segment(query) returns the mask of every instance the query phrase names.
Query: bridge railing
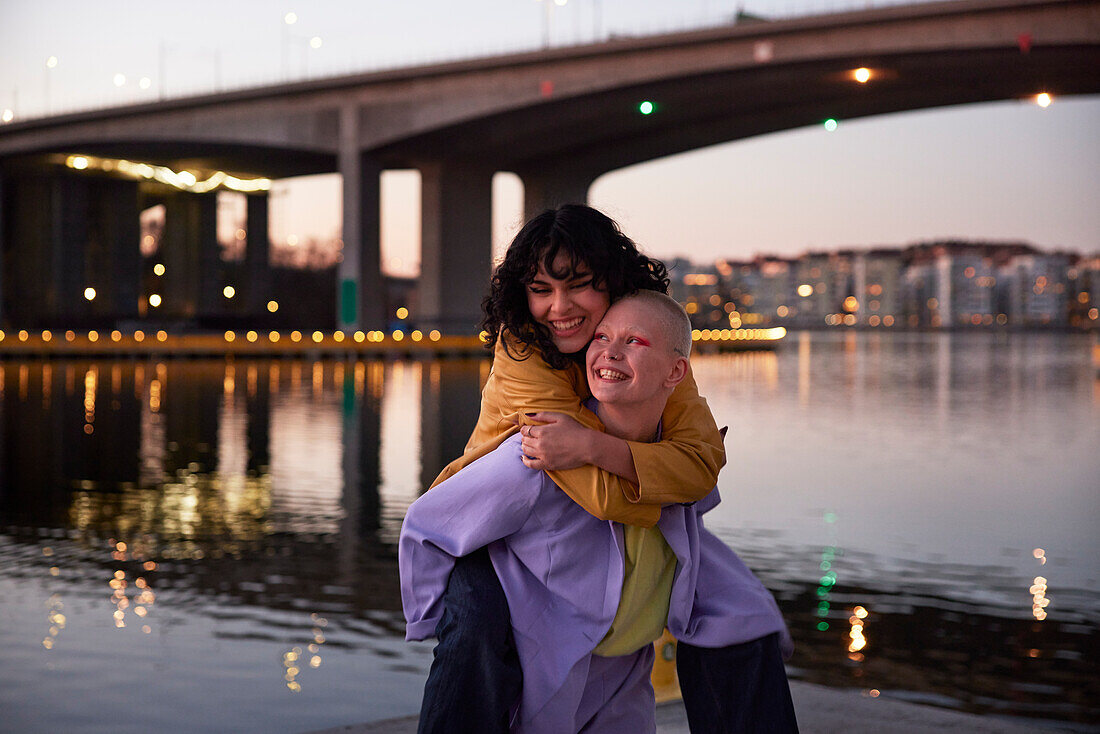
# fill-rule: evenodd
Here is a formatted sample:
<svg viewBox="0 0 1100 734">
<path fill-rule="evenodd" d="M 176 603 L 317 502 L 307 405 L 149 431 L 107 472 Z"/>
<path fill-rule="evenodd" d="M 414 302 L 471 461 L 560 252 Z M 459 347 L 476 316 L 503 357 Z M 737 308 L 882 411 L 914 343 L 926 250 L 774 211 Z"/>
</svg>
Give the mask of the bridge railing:
<svg viewBox="0 0 1100 734">
<path fill-rule="evenodd" d="M 547 23 L 540 34 L 510 34 L 505 38 L 484 39 L 479 43 L 428 52 L 409 43 L 408 52 L 379 58 L 366 55 L 336 63 L 281 71 L 276 59 L 268 59 L 249 70 L 226 74 L 216 48 L 210 64 L 191 64 L 191 70 L 182 81 L 174 68 L 169 89 L 150 79 L 146 89 L 122 94 L 117 89 L 109 96 L 74 98 L 57 89 L 47 111 L 46 100 L 33 97 L 41 83 L 38 79 L 15 80 L 16 86 L 0 93 L 0 124 L 61 115 L 284 84 L 498 56 L 554 48 L 567 48 L 626 38 L 639 38 L 744 24 L 835 14 L 894 6 L 925 4 L 942 0 L 744 0 L 735 3 L 725 0 L 667 3 L 653 13 L 629 12 L 638 5 L 624 0 L 567 0 L 567 2 L 594 2 L 593 8 L 607 6 L 598 17 L 592 8 L 584 23 Z M 21 80 L 26 91 L 19 105 Z M 538 0 L 549 4 L 554 0 Z"/>
</svg>

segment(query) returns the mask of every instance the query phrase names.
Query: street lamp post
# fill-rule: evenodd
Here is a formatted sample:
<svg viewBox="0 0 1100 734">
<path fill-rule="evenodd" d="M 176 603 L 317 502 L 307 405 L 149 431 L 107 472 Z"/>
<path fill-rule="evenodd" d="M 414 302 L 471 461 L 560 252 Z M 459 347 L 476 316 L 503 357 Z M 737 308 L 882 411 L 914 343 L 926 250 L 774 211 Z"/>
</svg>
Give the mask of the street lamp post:
<svg viewBox="0 0 1100 734">
<path fill-rule="evenodd" d="M 289 81 L 291 76 L 292 46 L 295 41 L 304 41 L 308 42 L 308 47 L 303 49 L 302 63 L 303 77 L 309 78 L 309 59 L 310 51 L 321 48 L 323 42 L 320 36 L 305 37 L 292 33 L 289 27 L 298 23 L 298 15 L 293 12 L 289 12 L 284 15 L 283 20 L 281 46 L 281 58 L 282 76 L 284 81 Z"/>
<path fill-rule="evenodd" d="M 282 76 L 285 81 L 289 79 L 289 67 L 288 52 L 290 37 L 290 26 L 295 24 L 298 18 L 295 12 L 287 12 L 283 18 L 281 46 L 281 64 Z"/>
<path fill-rule="evenodd" d="M 553 6 L 565 6 L 569 0 L 536 0 L 543 3 L 544 11 L 543 40 L 543 48 L 549 48 L 551 44 L 551 33 Z"/>
<path fill-rule="evenodd" d="M 44 81 L 44 96 L 45 110 L 47 115 L 52 112 L 51 95 L 51 70 L 57 67 L 59 61 L 57 56 L 49 56 L 45 64 Z"/>
</svg>

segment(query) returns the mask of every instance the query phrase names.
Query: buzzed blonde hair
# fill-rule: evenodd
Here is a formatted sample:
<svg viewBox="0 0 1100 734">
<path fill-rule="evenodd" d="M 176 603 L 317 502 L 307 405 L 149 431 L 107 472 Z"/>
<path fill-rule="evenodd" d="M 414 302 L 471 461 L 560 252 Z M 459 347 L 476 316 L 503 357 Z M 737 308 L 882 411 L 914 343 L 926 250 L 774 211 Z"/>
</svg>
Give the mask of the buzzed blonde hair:
<svg viewBox="0 0 1100 734">
<path fill-rule="evenodd" d="M 690 357 L 692 341 L 692 328 L 690 319 L 684 308 L 676 300 L 661 292 L 650 290 L 640 290 L 633 294 L 623 297 L 619 302 L 635 300 L 654 307 L 657 325 L 665 335 L 671 347 L 677 354 L 686 358 Z"/>
</svg>

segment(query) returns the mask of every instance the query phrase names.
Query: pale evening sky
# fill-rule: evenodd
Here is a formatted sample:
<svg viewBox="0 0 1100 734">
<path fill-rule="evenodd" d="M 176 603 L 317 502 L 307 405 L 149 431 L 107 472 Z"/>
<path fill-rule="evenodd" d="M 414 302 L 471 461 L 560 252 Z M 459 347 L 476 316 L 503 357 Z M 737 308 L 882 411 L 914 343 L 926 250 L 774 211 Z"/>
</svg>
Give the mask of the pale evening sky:
<svg viewBox="0 0 1100 734">
<path fill-rule="evenodd" d="M 698 261 L 763 253 L 796 254 L 807 249 L 893 245 L 934 238 L 1023 239 L 1041 247 L 1100 252 L 1100 97 L 1059 98 L 1046 110 L 1026 101 L 1009 101 L 842 121 L 836 132 L 805 128 L 709 148 L 613 172 L 595 181 L 589 200 L 615 217 L 648 253 L 659 257 L 686 255 Z M 614 33 L 646 33 L 718 24 L 733 15 L 737 0 L 572 0 L 553 8 L 549 25 L 543 0 L 294 1 L 246 0 L 175 3 L 0 0 L 0 108 L 20 117 L 157 98 L 163 89 L 168 96 L 277 82 L 284 75 L 313 77 L 539 47 L 547 30 L 556 46 Z M 273 208 L 272 237 L 332 238 L 339 229 L 339 177 L 332 175 L 277 186 Z M 383 257 L 388 270 L 408 273 L 416 268 L 419 232 L 415 174 L 392 173 L 383 180 Z M 501 174 L 495 184 L 494 241 L 499 250 L 519 220 L 521 190 L 516 177 Z M 765 16 L 789 16 L 826 8 L 866 7 L 866 0 L 747 0 L 748 11 Z M 298 15 L 293 26 L 283 20 L 289 11 Z"/>
</svg>

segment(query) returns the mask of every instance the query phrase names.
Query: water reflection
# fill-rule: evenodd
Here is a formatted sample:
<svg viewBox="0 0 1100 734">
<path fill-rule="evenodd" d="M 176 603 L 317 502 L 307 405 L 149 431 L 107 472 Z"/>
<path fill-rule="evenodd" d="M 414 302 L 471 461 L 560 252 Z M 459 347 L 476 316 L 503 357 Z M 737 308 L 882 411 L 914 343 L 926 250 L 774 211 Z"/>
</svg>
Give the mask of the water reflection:
<svg viewBox="0 0 1100 734">
<path fill-rule="evenodd" d="M 0 705 L 18 728 L 43 716 L 19 691 L 48 683 L 64 699 L 48 724 L 59 731 L 118 692 L 144 691 L 160 718 L 144 723 L 158 731 L 187 730 L 181 710 L 209 704 L 222 717 L 204 730 L 267 731 L 274 725 L 301 731 L 415 711 L 430 648 L 404 645 L 394 544 L 405 509 L 448 461 L 460 453 L 474 423 L 488 364 L 484 359 L 425 362 L 269 360 L 139 362 L 0 362 L 0 594 L 9 601 L 0 640 L 19 673 L 0 673 Z M 794 677 L 969 709 L 1095 723 L 1100 606 L 1096 580 L 1096 454 L 1096 375 L 1071 338 L 961 338 L 957 335 L 798 335 L 780 352 L 715 355 L 696 360 L 696 376 L 720 423 L 729 424 L 730 463 L 721 479 L 724 501 L 707 522 L 741 553 L 776 594 L 797 642 Z M 111 661 L 113 684 L 89 689 L 97 661 Z"/>
</svg>

